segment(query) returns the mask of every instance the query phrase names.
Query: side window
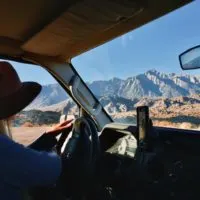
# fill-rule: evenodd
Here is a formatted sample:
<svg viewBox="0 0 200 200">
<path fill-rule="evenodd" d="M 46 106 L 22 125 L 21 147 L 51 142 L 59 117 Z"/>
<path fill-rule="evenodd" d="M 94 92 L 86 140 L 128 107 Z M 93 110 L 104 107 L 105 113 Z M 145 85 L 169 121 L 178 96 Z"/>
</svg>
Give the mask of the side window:
<svg viewBox="0 0 200 200">
<path fill-rule="evenodd" d="M 25 145 L 29 144 L 46 131 L 56 124 L 59 123 L 61 115 L 65 114 L 69 117 L 75 117 L 78 113 L 78 108 L 74 101 L 72 100 L 66 92 L 52 76 L 43 68 L 39 66 L 35 65 L 31 65 L 14 62 L 10 62 L 16 70 L 22 82 L 23 81 L 33 81 L 38 83 L 42 85 L 42 89 L 39 95 L 25 108 L 15 116 L 11 123 L 11 129 L 14 140 Z"/>
</svg>

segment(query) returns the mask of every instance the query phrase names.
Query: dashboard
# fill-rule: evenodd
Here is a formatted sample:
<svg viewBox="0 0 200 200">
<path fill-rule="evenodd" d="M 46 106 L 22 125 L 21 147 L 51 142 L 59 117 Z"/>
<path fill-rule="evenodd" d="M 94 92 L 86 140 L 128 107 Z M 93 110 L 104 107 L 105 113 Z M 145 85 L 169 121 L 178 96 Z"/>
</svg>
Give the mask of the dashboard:
<svg viewBox="0 0 200 200">
<path fill-rule="evenodd" d="M 109 178 L 108 185 L 112 185 L 113 191 L 116 192 L 119 199 L 129 199 L 130 197 L 133 199 L 179 199 L 200 198 L 200 192 L 199 188 L 200 182 L 200 131 L 196 131 L 175 129 L 158 127 L 152 127 L 149 133 L 148 142 L 150 146 L 146 149 L 142 148 L 136 139 L 138 130 L 136 126 L 130 125 L 112 123 L 105 127 L 100 137 L 101 144 L 105 152 L 104 164 L 105 164 L 103 172 Z M 111 168 L 107 166 L 112 166 Z M 110 172 L 105 172 L 107 170 Z"/>
</svg>

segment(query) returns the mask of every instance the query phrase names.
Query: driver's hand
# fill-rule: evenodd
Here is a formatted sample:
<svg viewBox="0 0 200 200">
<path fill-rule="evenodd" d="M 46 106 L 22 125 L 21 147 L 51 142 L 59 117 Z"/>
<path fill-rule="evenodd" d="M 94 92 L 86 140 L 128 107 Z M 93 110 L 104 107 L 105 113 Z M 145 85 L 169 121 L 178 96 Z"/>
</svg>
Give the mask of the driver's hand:
<svg viewBox="0 0 200 200">
<path fill-rule="evenodd" d="M 63 132 L 64 131 L 71 129 L 72 129 L 73 123 L 73 119 L 69 119 L 71 120 L 67 120 L 59 124 L 58 124 L 52 128 L 52 130 L 47 131 L 46 134 L 54 136 L 56 136 Z"/>
</svg>

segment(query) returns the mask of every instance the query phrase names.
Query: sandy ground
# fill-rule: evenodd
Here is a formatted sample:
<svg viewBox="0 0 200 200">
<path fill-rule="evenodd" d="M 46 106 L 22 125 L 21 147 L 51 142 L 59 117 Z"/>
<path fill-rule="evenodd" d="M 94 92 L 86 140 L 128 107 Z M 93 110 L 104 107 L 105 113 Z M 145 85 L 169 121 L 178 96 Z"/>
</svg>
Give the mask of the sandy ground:
<svg viewBox="0 0 200 200">
<path fill-rule="evenodd" d="M 15 141 L 24 145 L 28 145 L 38 138 L 40 136 L 46 131 L 50 129 L 52 127 L 21 127 L 17 128 L 12 128 L 12 132 L 13 138 Z"/>
</svg>

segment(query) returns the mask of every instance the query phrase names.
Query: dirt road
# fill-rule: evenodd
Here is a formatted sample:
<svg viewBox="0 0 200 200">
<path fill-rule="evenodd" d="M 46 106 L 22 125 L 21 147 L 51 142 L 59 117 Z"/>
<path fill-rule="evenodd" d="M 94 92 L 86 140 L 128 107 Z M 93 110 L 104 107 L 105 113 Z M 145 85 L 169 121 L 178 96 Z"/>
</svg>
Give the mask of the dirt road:
<svg viewBox="0 0 200 200">
<path fill-rule="evenodd" d="M 29 145 L 31 143 L 46 131 L 52 127 L 20 127 L 18 128 L 12 128 L 13 139 L 17 142 L 22 144 L 25 145 Z"/>
</svg>

